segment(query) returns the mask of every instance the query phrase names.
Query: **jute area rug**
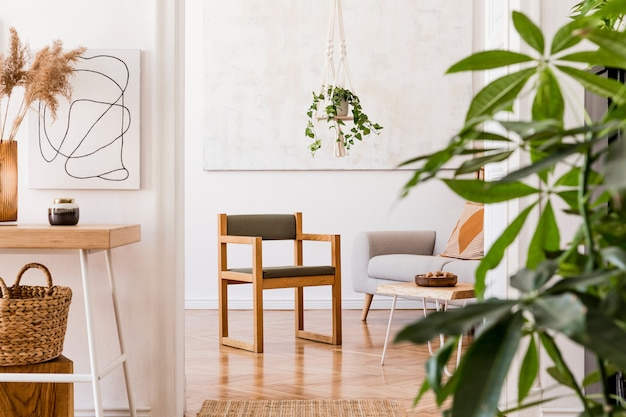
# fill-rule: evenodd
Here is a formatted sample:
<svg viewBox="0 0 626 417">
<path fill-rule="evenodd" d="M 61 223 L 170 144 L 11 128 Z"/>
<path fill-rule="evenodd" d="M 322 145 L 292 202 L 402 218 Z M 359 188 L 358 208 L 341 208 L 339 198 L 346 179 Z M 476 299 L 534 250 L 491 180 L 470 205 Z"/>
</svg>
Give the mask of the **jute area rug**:
<svg viewBox="0 0 626 417">
<path fill-rule="evenodd" d="M 224 401 L 208 400 L 203 403 L 202 409 L 196 416 L 201 417 L 407 417 L 406 409 L 397 402 L 390 400 L 255 400 L 230 400 Z"/>
</svg>

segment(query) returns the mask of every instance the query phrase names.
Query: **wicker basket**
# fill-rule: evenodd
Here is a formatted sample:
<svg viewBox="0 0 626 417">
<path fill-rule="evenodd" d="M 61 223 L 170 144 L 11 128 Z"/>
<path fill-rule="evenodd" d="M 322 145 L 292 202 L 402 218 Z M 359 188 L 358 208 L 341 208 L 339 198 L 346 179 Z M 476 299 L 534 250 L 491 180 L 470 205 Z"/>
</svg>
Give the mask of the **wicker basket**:
<svg viewBox="0 0 626 417">
<path fill-rule="evenodd" d="M 4 280 L 0 277 L 0 288 L 2 296 L 0 300 L 0 366 L 26 365 L 44 362 L 58 357 L 62 353 L 68 315 L 72 294 L 71 289 L 67 287 L 53 286 L 51 274 L 44 265 L 36 263 L 29 263 L 20 270 L 13 286 L 8 288 Z M 37 268 L 44 272 L 47 278 L 47 286 L 23 286 L 19 284 L 24 273 L 31 268 Z"/>
</svg>

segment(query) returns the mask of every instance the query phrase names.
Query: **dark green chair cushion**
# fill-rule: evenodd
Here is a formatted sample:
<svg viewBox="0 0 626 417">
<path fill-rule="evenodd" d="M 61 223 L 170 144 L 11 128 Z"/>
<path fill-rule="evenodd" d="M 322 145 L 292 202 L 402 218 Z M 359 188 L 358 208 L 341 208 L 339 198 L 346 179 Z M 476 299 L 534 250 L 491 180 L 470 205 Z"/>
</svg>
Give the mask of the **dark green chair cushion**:
<svg viewBox="0 0 626 417">
<path fill-rule="evenodd" d="M 296 238 L 296 220 L 294 214 L 253 214 L 249 215 L 227 215 L 227 235 L 262 237 L 263 240 L 285 240 L 290 239 L 292 240 Z"/>
</svg>

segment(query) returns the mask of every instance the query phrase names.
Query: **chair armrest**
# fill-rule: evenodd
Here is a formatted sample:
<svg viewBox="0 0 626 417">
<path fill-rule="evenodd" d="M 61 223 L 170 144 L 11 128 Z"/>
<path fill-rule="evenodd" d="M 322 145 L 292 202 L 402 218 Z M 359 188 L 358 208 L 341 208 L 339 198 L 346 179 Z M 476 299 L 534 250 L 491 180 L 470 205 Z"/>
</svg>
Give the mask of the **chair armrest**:
<svg viewBox="0 0 626 417">
<path fill-rule="evenodd" d="M 262 238 L 251 236 L 244 236 L 226 235 L 222 235 L 218 237 L 219 243 L 245 244 L 253 244 L 257 239 L 261 239 Z"/>
<path fill-rule="evenodd" d="M 299 234 L 297 237 L 298 240 L 319 241 L 332 241 L 334 237 L 339 235 L 327 234 L 315 234 L 305 233 L 307 234 L 302 233 L 304 234 Z"/>
</svg>

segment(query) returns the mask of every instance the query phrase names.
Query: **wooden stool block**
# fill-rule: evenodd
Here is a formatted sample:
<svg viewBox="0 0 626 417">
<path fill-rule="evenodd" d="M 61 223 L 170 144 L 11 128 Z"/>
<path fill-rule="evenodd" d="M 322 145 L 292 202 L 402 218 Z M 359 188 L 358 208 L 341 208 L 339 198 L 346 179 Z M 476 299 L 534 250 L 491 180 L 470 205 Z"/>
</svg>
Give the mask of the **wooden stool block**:
<svg viewBox="0 0 626 417">
<path fill-rule="evenodd" d="M 1 382 L 0 387 L 0 417 L 74 417 L 73 383 L 44 383 L 22 382 Z M 0 373 L 73 373 L 73 362 L 65 357 L 61 356 L 56 359 L 47 362 L 30 365 L 0 367 Z"/>
</svg>

